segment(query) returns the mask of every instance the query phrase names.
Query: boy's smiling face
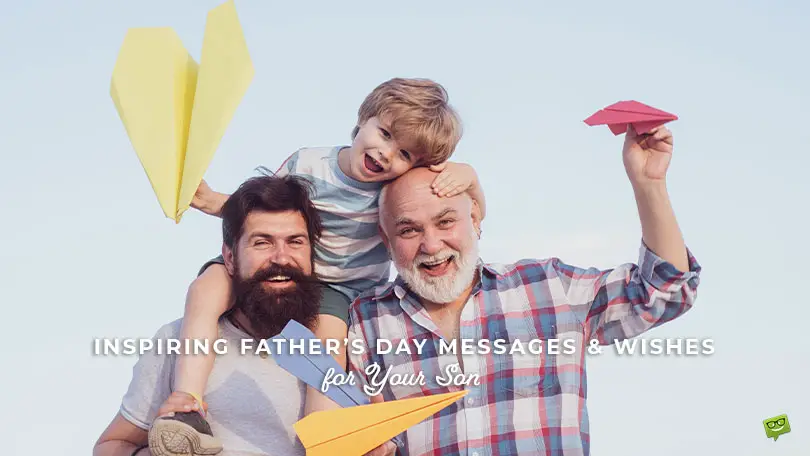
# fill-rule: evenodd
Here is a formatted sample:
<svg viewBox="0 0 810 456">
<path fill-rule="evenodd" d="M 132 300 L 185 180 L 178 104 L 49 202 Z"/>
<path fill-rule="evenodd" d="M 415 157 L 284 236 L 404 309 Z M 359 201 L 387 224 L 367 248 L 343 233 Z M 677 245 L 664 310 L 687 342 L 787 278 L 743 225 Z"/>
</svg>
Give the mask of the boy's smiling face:
<svg viewBox="0 0 810 456">
<path fill-rule="evenodd" d="M 416 165 L 418 159 L 405 142 L 393 137 L 388 123 L 376 117 L 372 117 L 361 125 L 350 149 L 342 151 L 339 160 L 341 169 L 349 176 L 362 182 L 380 182 L 392 180 L 403 174 Z"/>
</svg>

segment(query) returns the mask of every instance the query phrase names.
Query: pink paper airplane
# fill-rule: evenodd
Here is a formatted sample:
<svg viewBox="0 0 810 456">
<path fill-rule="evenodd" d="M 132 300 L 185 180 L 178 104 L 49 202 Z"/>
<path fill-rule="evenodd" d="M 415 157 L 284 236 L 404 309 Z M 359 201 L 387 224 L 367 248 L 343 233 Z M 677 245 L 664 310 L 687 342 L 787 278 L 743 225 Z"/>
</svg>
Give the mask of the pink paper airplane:
<svg viewBox="0 0 810 456">
<path fill-rule="evenodd" d="M 657 127 L 674 120 L 678 120 L 677 116 L 641 103 L 634 101 L 620 101 L 601 110 L 584 120 L 585 123 L 590 126 L 601 125 L 607 125 L 615 135 L 626 133 L 628 125 L 632 125 L 638 134 L 644 134 Z"/>
</svg>

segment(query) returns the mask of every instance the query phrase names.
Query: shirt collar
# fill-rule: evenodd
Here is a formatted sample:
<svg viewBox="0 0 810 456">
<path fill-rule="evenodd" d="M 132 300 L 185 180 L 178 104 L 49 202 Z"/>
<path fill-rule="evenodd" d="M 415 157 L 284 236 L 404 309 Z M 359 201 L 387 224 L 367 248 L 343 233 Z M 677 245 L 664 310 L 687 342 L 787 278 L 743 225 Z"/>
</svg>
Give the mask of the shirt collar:
<svg viewBox="0 0 810 456">
<path fill-rule="evenodd" d="M 332 171 L 338 180 L 349 186 L 362 190 L 373 191 L 377 191 L 382 188 L 384 182 L 362 182 L 348 176 L 340 169 L 339 162 L 339 152 L 343 149 L 349 148 L 351 146 L 335 146 L 331 151 L 329 158 Z"/>
<path fill-rule="evenodd" d="M 390 299 L 393 294 L 397 299 L 402 300 L 409 294 L 418 302 L 418 297 L 410 289 L 399 274 L 394 281 L 389 283 L 384 286 L 379 288 L 374 297 L 374 301 L 380 301 Z M 500 278 L 500 275 L 494 268 L 484 262 L 479 258 L 477 261 L 477 275 L 479 279 L 473 289 L 471 295 L 477 294 L 485 283 L 489 280 Z"/>
</svg>

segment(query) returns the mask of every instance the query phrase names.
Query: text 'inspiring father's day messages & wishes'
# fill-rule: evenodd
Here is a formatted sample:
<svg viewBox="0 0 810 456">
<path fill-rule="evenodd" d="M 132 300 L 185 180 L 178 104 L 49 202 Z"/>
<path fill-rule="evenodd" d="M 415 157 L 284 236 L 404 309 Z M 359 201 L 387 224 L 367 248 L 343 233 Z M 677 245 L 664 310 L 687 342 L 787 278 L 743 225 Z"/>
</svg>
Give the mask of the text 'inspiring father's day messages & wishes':
<svg viewBox="0 0 810 456">
<path fill-rule="evenodd" d="M 577 356 L 579 349 L 574 339 L 538 339 L 509 341 L 504 339 L 461 339 L 449 340 L 441 338 L 436 341 L 429 339 L 392 340 L 376 339 L 372 352 L 379 356 L 392 355 L 439 356 L 446 355 L 465 356 L 488 355 L 521 356 L 560 355 Z M 218 339 L 214 340 L 161 338 L 145 339 L 127 338 L 96 338 L 93 343 L 95 355 L 110 356 L 142 354 L 152 352 L 162 355 L 206 355 L 212 352 L 218 355 L 226 355 L 237 340 Z M 597 340 L 591 340 L 585 349 L 588 355 L 598 355 L 608 346 L 619 356 L 704 356 L 714 354 L 714 341 L 710 338 L 673 338 L 659 339 L 636 338 L 613 341 L 610 345 L 604 345 Z M 238 351 L 240 355 L 256 355 L 268 357 L 276 353 L 294 355 L 339 355 L 341 348 L 354 355 L 363 355 L 370 349 L 362 339 L 326 339 L 325 344 L 318 339 L 292 339 L 274 338 L 270 339 L 238 339 Z M 372 363 L 364 370 L 368 382 L 359 382 L 353 372 L 338 372 L 331 368 L 326 372 L 320 389 L 326 392 L 330 386 L 363 384 L 366 394 L 377 395 L 385 385 L 395 386 L 399 385 L 424 386 L 427 380 L 422 372 L 407 374 L 391 372 L 392 365 L 384 372 L 378 364 Z M 434 380 L 440 386 L 464 386 L 481 384 L 477 374 L 464 374 L 457 364 L 449 364 Z"/>
</svg>

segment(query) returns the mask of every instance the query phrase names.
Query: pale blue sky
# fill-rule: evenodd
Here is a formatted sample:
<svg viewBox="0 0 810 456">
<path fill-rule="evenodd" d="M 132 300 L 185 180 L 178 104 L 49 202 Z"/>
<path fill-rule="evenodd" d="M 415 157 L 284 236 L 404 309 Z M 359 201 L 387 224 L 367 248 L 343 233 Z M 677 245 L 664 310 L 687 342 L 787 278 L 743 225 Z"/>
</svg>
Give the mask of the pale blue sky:
<svg viewBox="0 0 810 456">
<path fill-rule="evenodd" d="M 481 254 L 488 262 L 554 256 L 577 265 L 607 267 L 636 260 L 640 231 L 633 197 L 620 160 L 622 137 L 614 137 L 606 127 L 588 128 L 581 120 L 618 99 L 636 99 L 681 116 L 670 126 L 676 137 L 669 182 L 673 203 L 688 244 L 705 269 L 696 307 L 682 318 L 651 333 L 648 337 L 714 337 L 716 353 L 708 358 L 591 358 L 588 372 L 593 454 L 598 455 L 796 455 L 810 447 L 810 350 L 808 346 L 807 209 L 810 130 L 807 125 L 810 8 L 804 2 L 703 1 L 519 2 L 400 2 L 344 1 L 280 2 L 236 0 L 257 74 L 205 177 L 215 189 L 230 192 L 260 164 L 273 168 L 300 146 L 346 143 L 360 102 L 375 85 L 394 76 L 429 77 L 445 85 L 467 128 L 455 158 L 476 166 L 489 200 Z M 7 323 L 1 360 L 0 427 L 6 453 L 86 455 L 117 409 L 130 377 L 135 357 L 103 358 L 90 356 L 94 337 L 150 337 L 160 325 L 181 316 L 186 289 L 202 262 L 219 251 L 219 220 L 190 211 L 178 226 L 164 218 L 110 99 L 108 81 L 127 27 L 172 26 L 197 60 L 207 11 L 221 0 L 55 1 L 12 2 L 0 15 L 0 249 L 0 298 Z M 789 416 L 793 431 L 774 442 L 765 438 L 762 419 L 783 413 Z"/>
</svg>

